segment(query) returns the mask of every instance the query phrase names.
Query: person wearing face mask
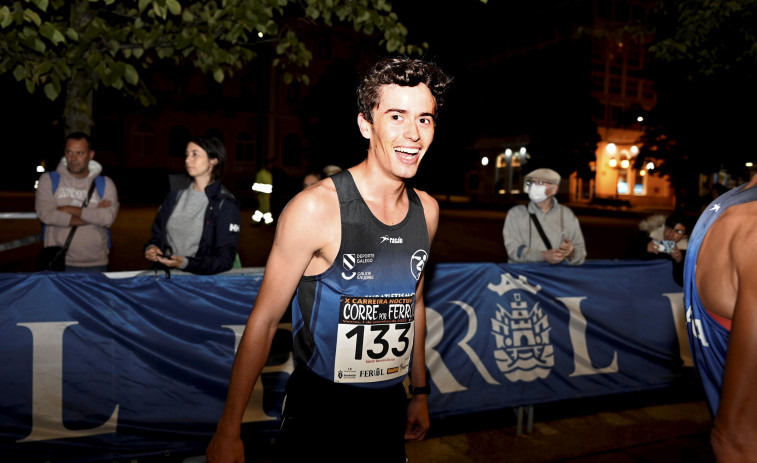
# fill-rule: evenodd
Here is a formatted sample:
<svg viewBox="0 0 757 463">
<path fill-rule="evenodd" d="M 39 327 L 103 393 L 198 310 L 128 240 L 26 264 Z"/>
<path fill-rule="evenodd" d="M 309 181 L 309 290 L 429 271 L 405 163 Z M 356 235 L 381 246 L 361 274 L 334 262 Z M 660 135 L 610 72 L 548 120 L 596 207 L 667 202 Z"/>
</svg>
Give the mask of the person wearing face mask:
<svg viewBox="0 0 757 463">
<path fill-rule="evenodd" d="M 586 249 L 579 221 L 569 207 L 559 204 L 555 197 L 562 177 L 555 171 L 547 168 L 539 168 L 527 174 L 525 178 L 529 200 L 527 204 L 512 207 L 507 213 L 503 230 L 503 236 L 509 263 L 546 262 L 556 265 L 565 262 L 570 265 L 582 265 L 586 258 Z"/>
</svg>

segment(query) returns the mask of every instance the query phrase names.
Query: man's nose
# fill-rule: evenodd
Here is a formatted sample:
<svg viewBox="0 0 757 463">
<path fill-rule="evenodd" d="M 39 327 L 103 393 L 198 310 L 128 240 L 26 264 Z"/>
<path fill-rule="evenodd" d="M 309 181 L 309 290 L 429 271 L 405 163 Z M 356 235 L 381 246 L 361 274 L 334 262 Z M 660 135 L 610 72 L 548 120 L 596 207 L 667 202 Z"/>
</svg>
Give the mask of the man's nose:
<svg viewBox="0 0 757 463">
<path fill-rule="evenodd" d="M 419 133 L 420 133 L 415 123 L 412 122 L 408 124 L 407 125 L 405 129 L 405 134 L 404 134 L 406 138 L 411 140 L 416 141 L 420 138 Z"/>
</svg>

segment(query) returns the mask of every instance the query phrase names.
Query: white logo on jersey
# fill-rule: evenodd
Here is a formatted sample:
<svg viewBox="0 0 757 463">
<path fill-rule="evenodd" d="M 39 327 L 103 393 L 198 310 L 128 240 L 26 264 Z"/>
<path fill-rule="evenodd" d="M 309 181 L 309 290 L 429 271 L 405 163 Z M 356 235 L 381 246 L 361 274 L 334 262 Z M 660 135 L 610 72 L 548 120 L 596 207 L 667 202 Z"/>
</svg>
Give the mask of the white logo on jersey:
<svg viewBox="0 0 757 463">
<path fill-rule="evenodd" d="M 240 226 L 237 224 L 232 224 L 234 223 L 230 224 L 229 229 L 230 232 L 239 232 L 240 230 Z"/>
<path fill-rule="evenodd" d="M 702 326 L 701 320 L 693 318 L 693 312 L 691 306 L 689 306 L 686 312 L 686 320 L 690 327 L 691 332 L 696 339 L 698 339 L 703 347 L 708 347 L 710 346 L 705 336 Z"/>
<path fill-rule="evenodd" d="M 390 237 L 387 235 L 385 235 L 380 237 L 380 243 L 388 242 L 392 244 L 402 244 L 404 240 L 400 237 Z"/>
<path fill-rule="evenodd" d="M 427 253 L 423 250 L 417 250 L 411 258 L 411 272 L 415 279 L 419 280 L 420 277 L 428 257 Z"/>
<path fill-rule="evenodd" d="M 343 254 L 342 260 L 343 268 L 349 272 L 342 272 L 342 277 L 346 280 L 350 280 L 356 276 L 356 272 L 352 271 L 354 269 L 356 262 L 356 258 L 355 254 Z"/>
</svg>

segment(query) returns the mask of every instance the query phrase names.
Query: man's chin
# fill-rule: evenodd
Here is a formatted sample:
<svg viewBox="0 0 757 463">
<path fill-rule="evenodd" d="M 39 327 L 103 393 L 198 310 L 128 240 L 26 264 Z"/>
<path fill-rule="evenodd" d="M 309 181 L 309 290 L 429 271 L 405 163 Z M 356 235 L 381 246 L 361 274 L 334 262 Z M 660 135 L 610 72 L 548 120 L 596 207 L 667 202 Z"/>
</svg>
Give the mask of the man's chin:
<svg viewBox="0 0 757 463">
<path fill-rule="evenodd" d="M 403 179 L 407 180 L 413 178 L 417 173 L 418 169 L 418 165 L 417 164 L 413 165 L 407 165 L 395 171 L 395 175 Z"/>
</svg>

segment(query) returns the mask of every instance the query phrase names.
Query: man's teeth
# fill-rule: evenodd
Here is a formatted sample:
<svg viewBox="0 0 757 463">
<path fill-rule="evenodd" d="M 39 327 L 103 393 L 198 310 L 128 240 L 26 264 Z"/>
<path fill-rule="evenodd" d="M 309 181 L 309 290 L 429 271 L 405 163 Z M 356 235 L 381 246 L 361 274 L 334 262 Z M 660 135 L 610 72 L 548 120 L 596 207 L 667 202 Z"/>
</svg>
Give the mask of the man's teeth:
<svg viewBox="0 0 757 463">
<path fill-rule="evenodd" d="M 408 154 L 414 155 L 418 153 L 419 151 L 419 149 L 404 148 L 395 148 L 396 151 Z"/>
</svg>

